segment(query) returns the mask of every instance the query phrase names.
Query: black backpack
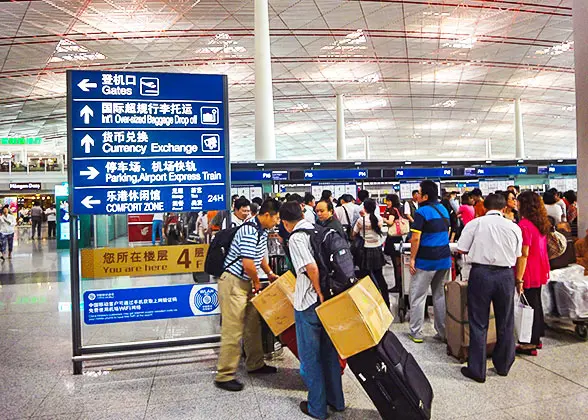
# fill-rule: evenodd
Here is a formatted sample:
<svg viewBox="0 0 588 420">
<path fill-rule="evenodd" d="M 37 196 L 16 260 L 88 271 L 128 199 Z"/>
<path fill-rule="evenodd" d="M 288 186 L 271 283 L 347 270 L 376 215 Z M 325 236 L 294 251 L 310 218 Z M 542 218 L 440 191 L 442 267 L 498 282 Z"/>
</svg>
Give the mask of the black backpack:
<svg viewBox="0 0 588 420">
<path fill-rule="evenodd" d="M 292 233 L 302 232 L 309 235 L 313 253 L 319 270 L 321 290 L 325 300 L 329 299 L 343 292 L 351 287 L 357 280 L 355 274 L 353 258 L 347 240 L 335 230 L 315 225 L 314 229 L 299 229 Z"/>
<path fill-rule="evenodd" d="M 224 266 L 225 260 L 229 252 L 233 240 L 238 230 L 247 225 L 258 228 L 254 223 L 246 222 L 239 226 L 222 230 L 217 233 L 209 246 L 208 252 L 205 261 L 204 271 L 209 274 L 218 277 L 222 275 L 226 268 L 236 263 L 241 257 L 238 257 L 227 265 L 227 267 Z"/>
</svg>

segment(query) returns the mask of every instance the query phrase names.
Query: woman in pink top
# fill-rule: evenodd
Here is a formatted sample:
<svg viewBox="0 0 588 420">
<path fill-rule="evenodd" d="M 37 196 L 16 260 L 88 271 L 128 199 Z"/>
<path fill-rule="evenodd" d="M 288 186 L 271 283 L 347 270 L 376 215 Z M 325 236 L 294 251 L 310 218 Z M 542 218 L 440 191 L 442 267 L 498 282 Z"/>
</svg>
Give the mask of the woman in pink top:
<svg viewBox="0 0 588 420">
<path fill-rule="evenodd" d="M 521 344 L 516 348 L 517 353 L 537 356 L 537 350 L 542 348 L 541 338 L 544 334 L 544 320 L 541 296 L 541 288 L 548 282 L 550 270 L 547 248 L 547 235 L 550 230 L 550 223 L 542 200 L 537 194 L 527 191 L 520 194 L 518 198 L 520 215 L 522 219 L 519 224 L 523 235 L 522 257 L 518 259 L 516 270 L 516 286 L 519 293 L 523 293 L 534 310 L 534 318 L 531 344 Z"/>
<path fill-rule="evenodd" d="M 465 193 L 462 197 L 462 203 L 458 210 L 458 218 L 461 218 L 464 228 L 469 222 L 475 218 L 475 210 L 473 204 L 474 202 L 472 198 L 469 193 Z"/>
</svg>

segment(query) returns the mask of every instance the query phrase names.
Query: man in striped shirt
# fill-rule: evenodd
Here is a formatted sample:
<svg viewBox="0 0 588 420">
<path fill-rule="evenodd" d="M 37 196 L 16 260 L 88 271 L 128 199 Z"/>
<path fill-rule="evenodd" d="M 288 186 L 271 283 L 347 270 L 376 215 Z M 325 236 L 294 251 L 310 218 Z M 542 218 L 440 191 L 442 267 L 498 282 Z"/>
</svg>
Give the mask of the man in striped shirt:
<svg viewBox="0 0 588 420">
<path fill-rule="evenodd" d="M 322 325 L 316 313 L 316 309 L 324 300 L 320 286 L 318 266 L 314 257 L 309 235 L 298 231 L 304 229 L 314 229 L 314 225 L 306 220 L 300 207 L 297 202 L 289 202 L 284 204 L 280 210 L 280 216 L 286 229 L 290 234 L 288 246 L 290 256 L 297 277 L 294 298 L 295 319 L 297 343 L 300 362 L 300 373 L 308 389 L 308 400 L 300 402 L 300 410 L 308 416 L 319 419 L 326 419 L 328 415 L 328 407 L 337 412 L 343 411 L 345 407 L 341 376 L 341 370 L 337 352 Z"/>
<path fill-rule="evenodd" d="M 414 222 L 411 227 L 412 236 L 411 245 L 410 271 L 412 275 L 409 292 L 410 310 L 410 329 L 409 338 L 416 343 L 423 343 L 423 337 L 422 332 L 426 300 L 429 287 L 432 288 L 436 335 L 437 340 L 445 341 L 445 315 L 446 311 L 444 289 L 444 285 L 449 279 L 451 264 L 451 255 L 449 245 L 449 214 L 444 206 L 439 203 L 439 194 L 437 184 L 429 179 L 420 183 L 420 191 L 421 201 L 414 217 Z"/>
<path fill-rule="evenodd" d="M 249 300 L 260 290 L 260 281 L 258 275 L 258 268 L 262 268 L 271 282 L 278 278 L 272 271 L 265 256 L 267 246 L 268 230 L 276 226 L 279 220 L 279 203 L 274 200 L 267 200 L 262 204 L 258 216 L 246 223 L 236 232 L 224 264 L 225 271 L 218 282 L 219 300 L 222 315 L 221 338 L 221 345 L 215 382 L 216 387 L 230 391 L 241 391 L 244 385 L 234 378 L 241 358 L 241 341 L 242 337 L 246 358 L 246 369 L 253 374 L 268 374 L 277 372 L 277 368 L 265 365 L 261 340 L 261 325 L 259 315 Z"/>
</svg>

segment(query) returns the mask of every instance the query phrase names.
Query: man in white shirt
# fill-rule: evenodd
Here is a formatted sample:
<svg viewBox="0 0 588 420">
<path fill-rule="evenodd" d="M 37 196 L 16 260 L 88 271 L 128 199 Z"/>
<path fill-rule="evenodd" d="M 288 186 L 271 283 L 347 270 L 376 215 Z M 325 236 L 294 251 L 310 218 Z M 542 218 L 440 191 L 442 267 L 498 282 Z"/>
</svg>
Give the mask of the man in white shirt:
<svg viewBox="0 0 588 420">
<path fill-rule="evenodd" d="M 48 239 L 55 238 L 56 236 L 56 211 L 55 206 L 53 203 L 50 207 L 45 210 L 45 214 L 47 218 L 48 226 Z"/>
<path fill-rule="evenodd" d="M 300 206 L 295 202 L 286 202 L 280 209 L 280 217 L 286 230 L 290 234 L 288 246 L 290 257 L 297 277 L 294 298 L 294 304 L 297 342 L 300 362 L 300 373 L 308 389 L 308 400 L 300 402 L 300 410 L 308 416 L 319 419 L 326 419 L 328 415 L 328 406 L 339 413 L 345 409 L 340 366 L 337 352 L 320 321 L 316 313 L 316 309 L 324 300 L 320 287 L 319 274 L 319 269 L 314 258 L 309 234 L 299 230 L 314 229 L 313 224 L 305 220 Z"/>
<path fill-rule="evenodd" d="M 359 207 L 354 202 L 353 198 L 350 194 L 346 194 L 342 196 L 342 205 L 335 208 L 335 215 L 336 217 L 342 225 L 347 234 L 349 239 L 351 238 L 351 234 L 352 230 L 356 223 L 359 218 Z"/>
<path fill-rule="evenodd" d="M 506 206 L 506 201 L 503 195 L 491 194 L 483 201 L 487 211 L 486 215 L 475 219 L 466 225 L 458 242 L 458 252 L 467 254 L 472 266 L 468 283 L 468 309 L 470 336 L 468 367 L 463 367 L 461 371 L 463 375 L 480 383 L 486 382 L 486 341 L 489 322 L 490 303 L 494 306 L 497 336 L 497 342 L 492 355 L 495 370 L 499 376 L 506 376 L 515 360 L 514 319 L 513 299 L 516 285 L 513 267 L 522 253 L 522 233 L 520 228 L 513 222 L 503 217 L 502 212 Z"/>
<path fill-rule="evenodd" d="M 315 224 L 317 220 L 315 210 L 314 212 L 315 202 L 315 197 L 310 193 L 306 193 L 304 197 L 304 211 L 303 209 L 304 214 L 304 218 L 311 223 Z"/>
<path fill-rule="evenodd" d="M 406 201 L 404 205 L 404 211 L 405 217 L 410 221 L 411 227 L 414 220 L 415 214 L 419 207 L 420 195 L 419 190 L 413 190 L 412 193 L 412 198 Z"/>
</svg>

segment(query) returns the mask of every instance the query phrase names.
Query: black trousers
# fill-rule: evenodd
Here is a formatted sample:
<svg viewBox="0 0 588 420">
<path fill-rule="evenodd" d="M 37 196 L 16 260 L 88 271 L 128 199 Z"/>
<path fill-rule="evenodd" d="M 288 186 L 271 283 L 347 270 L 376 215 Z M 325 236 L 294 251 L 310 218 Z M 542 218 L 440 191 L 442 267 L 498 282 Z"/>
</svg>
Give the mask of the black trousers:
<svg viewBox="0 0 588 420">
<path fill-rule="evenodd" d="M 56 235 L 56 221 L 48 221 L 48 238 L 54 238 Z"/>
<path fill-rule="evenodd" d="M 532 336 L 530 344 L 539 345 L 541 337 L 543 337 L 545 332 L 544 313 L 543 314 L 542 301 L 541 299 L 542 287 L 536 288 L 524 289 L 524 294 L 529 304 L 534 310 L 534 315 L 532 332 Z"/>
<path fill-rule="evenodd" d="M 35 229 L 37 232 L 37 236 L 40 240 L 41 236 L 42 218 L 38 217 L 32 217 L 31 220 L 32 223 L 31 238 L 34 238 L 35 234 Z"/>
<path fill-rule="evenodd" d="M 387 282 L 383 274 L 383 269 L 381 268 L 379 269 L 372 269 L 371 271 L 365 270 L 360 270 L 359 277 L 360 279 L 365 277 L 369 275 L 374 282 L 378 288 L 388 308 L 390 308 L 390 301 Z"/>
<path fill-rule="evenodd" d="M 470 333 L 470 337 L 468 367 L 473 375 L 482 379 L 486 377 L 487 335 L 489 323 L 490 302 L 494 307 L 497 337 L 497 342 L 493 352 L 492 360 L 497 371 L 504 374 L 508 373 L 515 359 L 514 320 L 514 307 L 513 302 L 515 290 L 515 281 L 513 269 L 478 265 L 473 265 L 468 282 L 468 310 Z"/>
</svg>

